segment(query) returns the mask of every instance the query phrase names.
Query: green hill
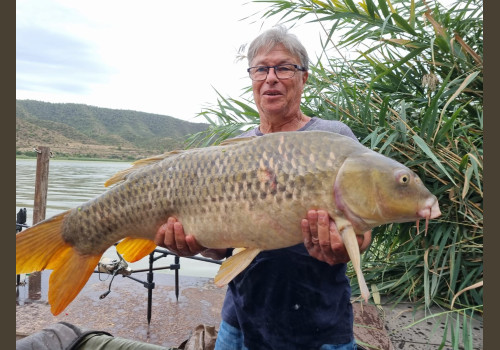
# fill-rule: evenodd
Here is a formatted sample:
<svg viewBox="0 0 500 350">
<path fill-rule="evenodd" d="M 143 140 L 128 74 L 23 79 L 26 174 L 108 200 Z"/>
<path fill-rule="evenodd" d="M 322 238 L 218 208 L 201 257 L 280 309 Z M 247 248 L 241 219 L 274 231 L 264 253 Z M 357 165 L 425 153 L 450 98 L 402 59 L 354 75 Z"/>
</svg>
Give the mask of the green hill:
<svg viewBox="0 0 500 350">
<path fill-rule="evenodd" d="M 206 129 L 209 125 L 201 123 L 192 123 L 168 116 L 134 111 L 103 108 L 81 104 L 65 103 L 52 103 L 29 100 L 16 100 L 16 154 L 25 154 L 32 151 L 36 145 L 49 146 L 56 156 L 73 156 L 101 158 L 136 159 L 167 151 L 184 147 L 183 143 L 187 136 Z"/>
</svg>

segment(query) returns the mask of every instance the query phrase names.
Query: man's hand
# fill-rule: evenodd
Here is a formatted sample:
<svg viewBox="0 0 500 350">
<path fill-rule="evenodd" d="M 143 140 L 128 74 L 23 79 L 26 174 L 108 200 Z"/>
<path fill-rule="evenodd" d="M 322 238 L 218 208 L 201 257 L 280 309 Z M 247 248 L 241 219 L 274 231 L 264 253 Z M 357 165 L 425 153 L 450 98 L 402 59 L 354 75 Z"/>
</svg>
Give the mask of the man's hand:
<svg viewBox="0 0 500 350">
<path fill-rule="evenodd" d="M 301 225 L 305 246 L 311 256 L 319 260 L 327 263 L 331 265 L 350 262 L 350 258 L 345 248 L 344 244 L 335 224 L 326 211 L 322 210 L 310 210 L 307 214 L 307 218 L 302 220 Z M 361 254 L 366 250 L 371 242 L 371 231 L 367 231 L 363 236 L 356 236 L 358 241 Z"/>
<path fill-rule="evenodd" d="M 169 217 L 166 224 L 163 224 L 157 231 L 154 241 L 156 245 L 166 248 L 180 256 L 193 256 L 200 253 L 204 256 L 217 260 L 221 260 L 225 257 L 226 249 L 208 249 L 202 246 L 198 243 L 193 235 L 185 235 L 182 224 L 173 217 Z"/>
</svg>

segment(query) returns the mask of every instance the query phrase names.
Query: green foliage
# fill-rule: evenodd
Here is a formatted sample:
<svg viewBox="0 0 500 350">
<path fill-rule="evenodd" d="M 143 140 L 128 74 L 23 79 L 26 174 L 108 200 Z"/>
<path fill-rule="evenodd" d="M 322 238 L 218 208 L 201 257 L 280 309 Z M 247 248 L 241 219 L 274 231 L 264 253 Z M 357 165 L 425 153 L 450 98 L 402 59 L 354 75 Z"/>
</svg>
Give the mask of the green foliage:
<svg viewBox="0 0 500 350">
<path fill-rule="evenodd" d="M 482 1 L 458 1 L 445 9 L 439 2 L 366 0 L 360 2 L 335 0 L 267 0 L 269 7 L 262 14 L 263 18 L 275 17 L 291 25 L 300 20 L 315 22 L 324 31 L 323 56 L 312 66 L 302 105 L 305 114 L 343 121 L 351 127 L 363 144 L 412 168 L 439 199 L 442 216 L 428 224 L 428 230 L 410 223 L 390 225 L 374 229 L 374 242 L 363 258 L 363 268 L 368 285 L 377 285 L 378 291 L 395 301 L 410 300 L 427 308 L 433 305 L 449 310 L 456 316 L 449 319 L 453 349 L 459 346 L 458 324 L 463 322 L 462 346 L 471 349 L 470 334 L 466 332 L 472 314 L 482 314 L 483 306 L 482 279 L 483 275 L 483 40 Z M 258 119 L 246 100 L 240 101 L 221 96 L 217 106 L 204 112 L 204 116 L 213 118 L 210 134 L 228 136 L 239 127 L 258 124 Z M 358 293 L 354 277 L 354 294 Z M 447 330 L 443 336 L 443 343 L 448 336 Z"/>
<path fill-rule="evenodd" d="M 31 158 L 35 158 L 37 157 L 37 153 L 34 151 L 22 151 L 18 150 L 17 152 L 16 150 L 16 156 Z"/>
<path fill-rule="evenodd" d="M 255 126 L 259 121 L 258 111 L 248 105 L 249 100 L 239 101 L 235 99 L 225 98 L 217 91 L 219 97 L 217 105 L 212 108 L 207 108 L 197 116 L 203 116 L 210 125 L 208 130 L 199 132 L 188 137 L 188 146 L 207 146 L 214 143 L 217 144 L 230 137 L 240 134 L 242 129 L 245 130 Z"/>
</svg>

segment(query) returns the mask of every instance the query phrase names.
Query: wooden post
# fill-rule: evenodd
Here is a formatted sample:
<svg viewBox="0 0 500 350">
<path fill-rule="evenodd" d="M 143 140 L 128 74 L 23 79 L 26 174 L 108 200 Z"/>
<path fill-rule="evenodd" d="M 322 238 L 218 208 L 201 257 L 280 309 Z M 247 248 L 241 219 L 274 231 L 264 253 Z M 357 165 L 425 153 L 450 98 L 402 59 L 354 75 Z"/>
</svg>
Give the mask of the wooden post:
<svg viewBox="0 0 500 350">
<path fill-rule="evenodd" d="M 49 171 L 50 149 L 49 147 L 39 146 L 37 150 L 37 162 L 34 199 L 33 218 L 33 225 L 45 219 L 46 212 L 48 185 Z M 34 300 L 39 300 L 41 297 L 41 272 L 35 272 L 30 274 L 29 279 L 29 299 Z"/>
<path fill-rule="evenodd" d="M 33 225 L 45 219 L 47 199 L 48 185 L 49 171 L 50 149 L 49 147 L 40 146 L 38 149 L 35 186 L 34 202 L 33 219 Z"/>
</svg>

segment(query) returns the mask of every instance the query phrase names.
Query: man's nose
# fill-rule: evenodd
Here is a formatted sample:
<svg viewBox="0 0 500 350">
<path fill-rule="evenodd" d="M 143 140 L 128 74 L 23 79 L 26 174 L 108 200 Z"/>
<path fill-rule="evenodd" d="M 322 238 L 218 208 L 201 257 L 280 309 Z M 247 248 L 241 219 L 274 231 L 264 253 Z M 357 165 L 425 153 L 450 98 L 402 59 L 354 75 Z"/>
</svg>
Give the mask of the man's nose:
<svg viewBox="0 0 500 350">
<path fill-rule="evenodd" d="M 279 81 L 278 77 L 277 77 L 275 68 L 274 67 L 270 67 L 266 78 L 266 81 L 270 82 L 274 82 Z"/>
</svg>

